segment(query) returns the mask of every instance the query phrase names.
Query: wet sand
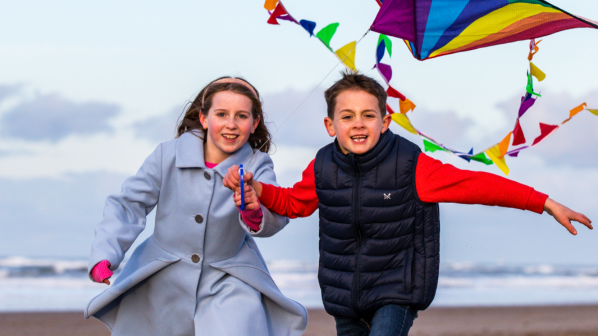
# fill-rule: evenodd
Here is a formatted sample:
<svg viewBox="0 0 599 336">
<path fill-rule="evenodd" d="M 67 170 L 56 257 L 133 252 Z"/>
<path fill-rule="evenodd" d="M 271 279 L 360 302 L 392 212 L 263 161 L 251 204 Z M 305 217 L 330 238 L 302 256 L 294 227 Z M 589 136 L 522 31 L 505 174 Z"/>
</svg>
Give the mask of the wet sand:
<svg viewBox="0 0 599 336">
<path fill-rule="evenodd" d="M 420 312 L 410 333 L 411 336 L 438 335 L 461 335 L 465 336 L 484 335 L 498 336 L 502 335 L 525 336 L 541 335 L 556 336 L 585 336 L 598 334 L 598 306 L 546 306 L 544 307 L 486 307 L 454 308 L 433 308 Z M 94 319 L 84 320 L 82 312 L 44 312 L 42 313 L 0 313 L 0 336 L 34 336 L 109 336 L 109 330 L 100 322 Z M 309 310 L 309 325 L 304 335 L 317 335 L 321 336 L 336 335 L 333 318 L 321 310 Z"/>
</svg>

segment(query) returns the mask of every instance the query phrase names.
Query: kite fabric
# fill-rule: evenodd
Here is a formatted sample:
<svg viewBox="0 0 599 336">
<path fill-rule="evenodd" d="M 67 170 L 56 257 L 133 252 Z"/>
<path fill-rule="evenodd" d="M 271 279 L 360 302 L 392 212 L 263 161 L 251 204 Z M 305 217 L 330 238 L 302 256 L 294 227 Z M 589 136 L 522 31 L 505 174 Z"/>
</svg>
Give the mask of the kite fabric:
<svg viewBox="0 0 599 336">
<path fill-rule="evenodd" d="M 423 60 L 495 45 L 536 38 L 573 28 L 597 28 L 597 22 L 573 15 L 543 0 L 384 0 L 370 30 L 406 40 L 406 44 L 416 59 Z"/>
</svg>

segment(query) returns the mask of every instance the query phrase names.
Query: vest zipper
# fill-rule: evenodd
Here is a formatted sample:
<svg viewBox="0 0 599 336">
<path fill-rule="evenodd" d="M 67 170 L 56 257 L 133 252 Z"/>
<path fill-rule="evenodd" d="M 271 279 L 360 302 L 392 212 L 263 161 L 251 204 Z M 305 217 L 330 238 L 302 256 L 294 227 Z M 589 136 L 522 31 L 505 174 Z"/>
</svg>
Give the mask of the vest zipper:
<svg viewBox="0 0 599 336">
<path fill-rule="evenodd" d="M 352 163 L 355 175 L 353 202 L 354 228 L 356 232 L 358 245 L 356 255 L 356 269 L 352 286 L 352 305 L 358 316 L 362 314 L 359 307 L 359 299 L 360 295 L 359 291 L 360 285 L 359 281 L 360 277 L 360 259 L 362 243 L 362 236 L 360 228 L 360 216 L 359 218 L 360 200 L 359 195 L 361 179 L 360 178 L 360 171 L 354 156 L 350 153 L 350 159 Z"/>
</svg>

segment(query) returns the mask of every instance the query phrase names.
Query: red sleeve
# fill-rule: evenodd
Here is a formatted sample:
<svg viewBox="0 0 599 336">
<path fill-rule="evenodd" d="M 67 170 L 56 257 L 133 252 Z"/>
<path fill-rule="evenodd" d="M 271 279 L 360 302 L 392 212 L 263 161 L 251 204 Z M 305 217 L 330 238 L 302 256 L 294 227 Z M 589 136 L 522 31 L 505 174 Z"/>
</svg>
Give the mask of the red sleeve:
<svg viewBox="0 0 599 336">
<path fill-rule="evenodd" d="M 260 198 L 260 202 L 268 209 L 280 215 L 292 218 L 303 217 L 307 217 L 314 213 L 318 207 L 318 200 L 315 189 L 314 166 L 314 161 L 313 159 L 306 169 L 302 172 L 302 180 L 298 182 L 291 188 L 284 188 L 262 183 L 263 189 Z"/>
<path fill-rule="evenodd" d="M 490 173 L 461 170 L 449 164 L 445 164 L 422 153 L 419 156 L 416 171 L 416 187 L 419 197 L 422 201 L 435 203 L 446 202 L 468 204 L 477 204 L 515 208 L 542 213 L 544 208 L 544 203 L 548 196 L 534 190 L 533 188 Z"/>
</svg>

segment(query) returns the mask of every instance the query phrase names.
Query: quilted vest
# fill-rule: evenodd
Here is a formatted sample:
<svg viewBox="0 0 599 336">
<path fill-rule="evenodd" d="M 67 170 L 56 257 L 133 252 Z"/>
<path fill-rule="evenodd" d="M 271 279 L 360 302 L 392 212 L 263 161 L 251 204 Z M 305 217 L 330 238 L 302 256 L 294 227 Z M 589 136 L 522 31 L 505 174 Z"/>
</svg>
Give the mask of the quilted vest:
<svg viewBox="0 0 599 336">
<path fill-rule="evenodd" d="M 415 185 L 415 172 L 420 150 L 418 146 L 388 130 L 382 135 L 374 148 L 364 154 L 358 155 L 342 153 L 336 141 L 320 149 L 316 157 L 314 166 L 316 191 L 319 201 L 319 246 L 320 256 L 318 277 L 325 309 L 330 315 L 351 318 L 369 318 L 381 307 L 389 304 L 408 305 L 417 310 L 424 310 L 429 306 L 435 295 L 438 280 L 439 260 L 439 213 L 438 204 L 420 202 Z"/>
</svg>

